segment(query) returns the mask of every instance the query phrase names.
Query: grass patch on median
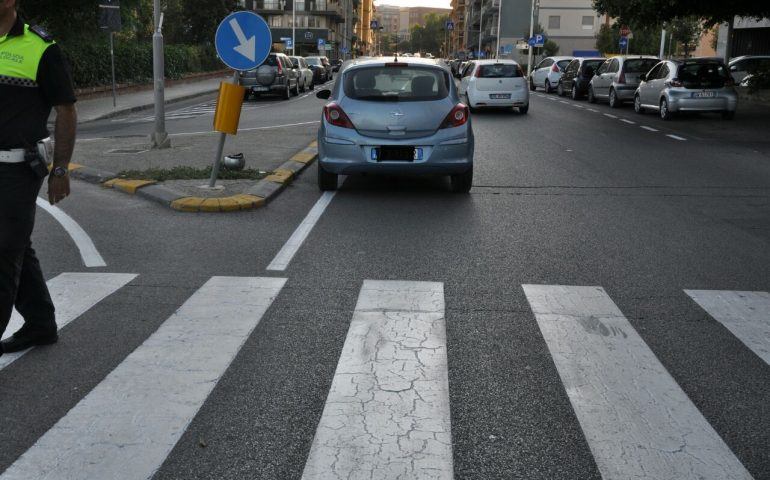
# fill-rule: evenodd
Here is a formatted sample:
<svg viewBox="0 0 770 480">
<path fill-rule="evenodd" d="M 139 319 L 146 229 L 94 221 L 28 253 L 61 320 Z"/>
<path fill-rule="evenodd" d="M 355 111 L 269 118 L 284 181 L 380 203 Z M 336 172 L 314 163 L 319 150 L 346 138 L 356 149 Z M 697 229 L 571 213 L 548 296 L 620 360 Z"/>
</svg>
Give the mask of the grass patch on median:
<svg viewBox="0 0 770 480">
<path fill-rule="evenodd" d="M 212 167 L 198 168 L 183 166 L 177 166 L 169 169 L 155 168 L 144 170 L 125 170 L 118 173 L 119 178 L 138 180 L 154 180 L 160 182 L 170 180 L 183 180 L 210 179 Z M 270 172 L 251 169 L 246 169 L 238 171 L 225 170 L 224 168 L 220 168 L 217 178 L 224 180 L 237 180 L 241 179 L 258 180 L 267 176 Z"/>
</svg>

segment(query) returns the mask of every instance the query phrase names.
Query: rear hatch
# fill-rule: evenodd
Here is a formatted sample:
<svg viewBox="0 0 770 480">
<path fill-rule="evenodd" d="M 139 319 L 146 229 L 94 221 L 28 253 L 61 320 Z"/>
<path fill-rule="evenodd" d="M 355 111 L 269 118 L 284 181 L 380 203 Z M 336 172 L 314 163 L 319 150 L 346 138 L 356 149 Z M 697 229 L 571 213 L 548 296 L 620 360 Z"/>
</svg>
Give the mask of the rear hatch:
<svg viewBox="0 0 770 480">
<path fill-rule="evenodd" d="M 706 62 L 686 62 L 680 66 L 677 75 L 678 78 L 686 89 L 722 89 L 730 78 L 731 79 L 726 68 L 721 62 L 715 60 Z"/>
<path fill-rule="evenodd" d="M 384 66 L 370 66 L 345 70 L 343 80 L 343 94 L 339 104 L 348 116 L 358 132 L 366 136 L 396 140 L 428 136 L 436 132 L 454 106 L 449 94 L 449 84 L 452 80 L 445 69 L 436 67 L 410 65 L 405 63 L 395 63 Z"/>
<path fill-rule="evenodd" d="M 624 63 L 623 72 L 625 79 L 625 83 L 630 86 L 638 86 L 640 82 L 640 75 L 645 74 L 655 66 L 659 61 L 658 59 L 648 58 L 635 58 L 633 59 L 627 59 Z"/>
<path fill-rule="evenodd" d="M 477 91 L 493 91 L 511 92 L 516 89 L 524 88 L 525 84 L 523 73 L 517 64 L 507 63 L 497 63 L 493 64 L 486 64 L 480 65 L 475 75 L 474 81 Z"/>
</svg>

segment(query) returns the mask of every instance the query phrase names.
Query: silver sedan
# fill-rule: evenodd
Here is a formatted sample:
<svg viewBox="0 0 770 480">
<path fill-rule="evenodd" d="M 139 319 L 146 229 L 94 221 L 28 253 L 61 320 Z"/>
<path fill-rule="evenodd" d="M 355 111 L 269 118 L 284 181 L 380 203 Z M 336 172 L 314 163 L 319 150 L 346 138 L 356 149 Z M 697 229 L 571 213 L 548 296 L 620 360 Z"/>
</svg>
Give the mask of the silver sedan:
<svg viewBox="0 0 770 480">
<path fill-rule="evenodd" d="M 472 186 L 474 141 L 468 107 L 460 102 L 450 70 L 430 59 L 388 57 L 351 62 L 337 78 L 332 90 L 322 90 L 316 94 L 318 98 L 330 100 L 324 107 L 318 135 L 318 183 L 321 190 L 337 189 L 338 175 L 368 174 L 421 175 L 448 175 L 454 192 L 468 192 Z"/>
</svg>

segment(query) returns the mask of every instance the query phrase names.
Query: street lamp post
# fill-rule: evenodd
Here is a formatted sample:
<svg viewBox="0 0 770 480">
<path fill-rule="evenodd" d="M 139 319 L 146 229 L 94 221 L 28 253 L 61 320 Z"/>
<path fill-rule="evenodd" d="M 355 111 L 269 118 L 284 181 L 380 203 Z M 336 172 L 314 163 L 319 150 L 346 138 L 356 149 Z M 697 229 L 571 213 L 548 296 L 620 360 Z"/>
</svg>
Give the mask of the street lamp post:
<svg viewBox="0 0 770 480">
<path fill-rule="evenodd" d="M 296 55 L 295 54 L 296 42 L 295 34 L 296 20 L 296 1 L 298 0 L 291 0 L 292 2 L 292 56 Z"/>
<path fill-rule="evenodd" d="M 496 48 L 495 59 L 499 59 L 500 41 L 500 34 L 501 18 L 501 14 L 502 0 L 498 0 L 498 18 L 497 27 Z"/>
<path fill-rule="evenodd" d="M 482 5 L 481 4 L 480 17 L 479 37 L 478 42 L 478 58 L 481 58 L 482 36 L 483 30 L 483 22 L 484 6 Z"/>
<path fill-rule="evenodd" d="M 170 140 L 165 129 L 164 92 L 164 51 L 162 29 L 163 15 L 160 8 L 160 0 L 154 0 L 154 21 L 153 44 L 153 74 L 154 84 L 155 130 L 150 138 L 151 148 L 166 148 L 170 147 Z"/>
<path fill-rule="evenodd" d="M 531 39 L 534 33 L 534 27 L 535 5 L 536 0 L 532 0 L 531 4 L 530 27 L 529 35 L 529 39 Z M 531 70 L 533 58 L 533 52 L 534 46 L 529 44 L 528 53 L 527 77 L 529 77 L 531 73 Z"/>
</svg>

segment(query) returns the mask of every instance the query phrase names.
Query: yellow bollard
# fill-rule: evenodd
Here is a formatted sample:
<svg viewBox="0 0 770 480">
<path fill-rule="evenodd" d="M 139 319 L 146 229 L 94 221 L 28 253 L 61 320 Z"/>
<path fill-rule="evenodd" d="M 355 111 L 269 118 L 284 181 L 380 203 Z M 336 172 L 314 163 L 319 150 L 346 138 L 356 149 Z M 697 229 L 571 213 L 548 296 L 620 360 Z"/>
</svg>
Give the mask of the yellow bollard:
<svg viewBox="0 0 770 480">
<path fill-rule="evenodd" d="M 220 86 L 213 124 L 216 131 L 227 134 L 236 135 L 237 133 L 242 105 L 245 93 L 245 88 L 231 83 L 221 82 Z"/>
</svg>

